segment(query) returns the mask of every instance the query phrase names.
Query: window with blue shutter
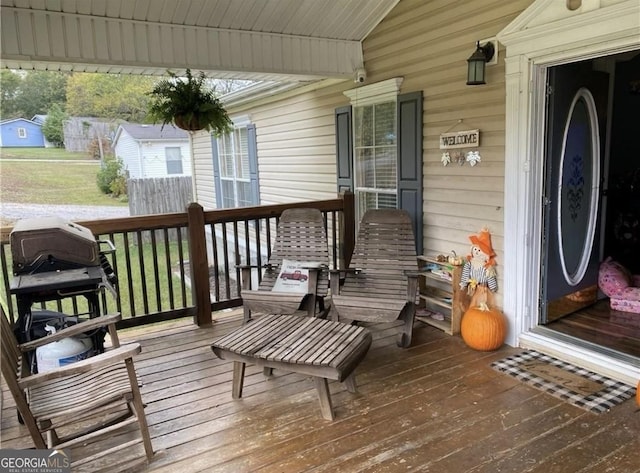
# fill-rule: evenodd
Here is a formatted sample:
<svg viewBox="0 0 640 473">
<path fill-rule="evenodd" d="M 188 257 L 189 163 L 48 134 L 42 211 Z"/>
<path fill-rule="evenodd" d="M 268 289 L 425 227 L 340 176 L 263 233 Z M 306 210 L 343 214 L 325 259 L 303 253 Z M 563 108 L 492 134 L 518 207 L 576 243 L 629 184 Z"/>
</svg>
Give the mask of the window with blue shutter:
<svg viewBox="0 0 640 473">
<path fill-rule="evenodd" d="M 218 208 L 234 208 L 255 205 L 259 205 L 259 190 L 255 125 L 235 127 L 233 131 L 218 138 L 212 137 L 212 142 L 216 200 Z"/>
<path fill-rule="evenodd" d="M 398 96 L 390 100 L 388 96 L 378 102 L 373 98 L 353 106 L 343 107 L 335 110 L 337 182 L 338 191 L 351 190 L 355 193 L 358 218 L 369 208 L 401 208 L 408 211 L 412 217 L 418 254 L 422 252 L 423 217 L 422 192 L 422 92 L 415 92 Z"/>
</svg>

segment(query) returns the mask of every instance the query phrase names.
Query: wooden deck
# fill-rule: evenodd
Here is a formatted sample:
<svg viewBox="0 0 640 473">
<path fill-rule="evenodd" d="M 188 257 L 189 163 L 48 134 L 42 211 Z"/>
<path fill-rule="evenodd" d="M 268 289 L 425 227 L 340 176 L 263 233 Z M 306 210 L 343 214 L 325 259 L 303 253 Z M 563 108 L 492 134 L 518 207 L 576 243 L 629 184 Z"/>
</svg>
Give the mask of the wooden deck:
<svg viewBox="0 0 640 473">
<path fill-rule="evenodd" d="M 470 350 L 459 337 L 451 337 L 418 321 L 411 349 L 396 347 L 397 327 L 375 327 L 372 349 L 357 370 L 358 394 L 350 394 L 342 384 L 330 383 L 336 418 L 333 422 L 321 418 L 313 382 L 304 376 L 276 371 L 272 379 L 266 380 L 259 368 L 248 366 L 242 400 L 231 399 L 232 363 L 217 359 L 209 348 L 210 339 L 240 325 L 241 316 L 238 310 L 207 329 L 194 327 L 190 320 L 124 331 L 121 339 L 141 341 L 144 351 L 135 361 L 143 386 L 142 392 L 156 455 L 153 462 L 139 471 L 152 472 L 395 472 L 418 471 L 441 472 L 558 472 L 640 472 L 640 415 L 632 399 L 602 415 L 591 414 L 540 392 L 490 368 L 490 362 L 519 351 L 509 347 L 489 354 Z M 11 397 L 3 386 L 1 448 L 31 448 L 31 442 L 18 422 Z M 94 468 L 90 471 L 132 471 L 131 458 L 122 456 Z M 104 443 L 86 448 L 104 448 Z M 141 451 L 132 451 L 131 456 L 141 455 Z"/>
</svg>

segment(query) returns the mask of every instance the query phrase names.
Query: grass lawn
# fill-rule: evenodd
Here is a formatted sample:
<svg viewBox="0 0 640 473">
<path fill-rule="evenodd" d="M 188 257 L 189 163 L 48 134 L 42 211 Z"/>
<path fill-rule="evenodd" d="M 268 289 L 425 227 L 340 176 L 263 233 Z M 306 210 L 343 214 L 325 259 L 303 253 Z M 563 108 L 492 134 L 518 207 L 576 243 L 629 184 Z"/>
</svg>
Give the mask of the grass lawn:
<svg viewBox="0 0 640 473">
<path fill-rule="evenodd" d="M 80 159 L 85 160 L 89 157 L 84 153 L 68 153 L 63 150 L 51 148 L 27 148 L 23 149 L 11 148 L 2 150 L 2 159 L 0 159 L 0 198 L 3 202 L 60 205 L 68 204 L 87 205 L 127 206 L 127 204 L 101 193 L 97 186 L 96 177 L 99 168 L 99 162 L 62 162 L 61 160 L 71 159 L 76 161 Z M 24 161 L 7 160 L 10 158 L 24 159 Z M 27 160 L 29 158 L 39 161 Z"/>
<path fill-rule="evenodd" d="M 120 296 L 122 317 L 127 319 L 134 313 L 138 316 L 170 309 L 172 305 L 176 308 L 184 308 L 181 290 L 181 280 L 173 273 L 173 269 L 177 269 L 180 262 L 178 242 L 170 241 L 167 254 L 163 238 L 159 234 L 155 256 L 151 242 L 144 242 L 138 247 L 135 236 L 131 233 L 128 247 L 129 255 L 129 263 L 126 257 L 125 244 L 122 235 L 115 235 L 114 242 L 116 249 L 115 257 L 118 282 L 118 291 Z M 86 313 L 88 309 L 86 299 L 80 296 L 76 300 L 77 306 L 75 306 L 72 298 L 62 298 L 60 310 L 55 301 L 46 302 L 46 309 L 60 311 L 66 314 Z M 103 307 L 107 313 L 117 312 L 117 304 L 111 294 L 107 292 L 106 298 L 107 308 Z M 191 290 L 187 286 L 185 297 L 187 307 L 193 305 Z M 188 259 L 188 242 L 184 241 L 182 246 L 185 253 L 182 259 Z M 12 267 L 12 260 L 10 252 L 7 256 L 7 264 L 10 272 Z M 4 274 L 0 273 L 0 287 L 5 287 Z M 35 303 L 32 308 L 40 308 L 40 303 Z M 15 298 L 6 297 L 5 302 L 8 298 L 15 304 Z M 140 257 L 144 262 L 143 268 L 140 264 Z M 0 299 L 4 298 L 0 289 Z M 130 267 L 131 274 L 126 270 Z"/>
<path fill-rule="evenodd" d="M 0 159 L 32 159 L 55 160 L 94 160 L 87 152 L 70 152 L 60 148 L 0 148 Z"/>
</svg>

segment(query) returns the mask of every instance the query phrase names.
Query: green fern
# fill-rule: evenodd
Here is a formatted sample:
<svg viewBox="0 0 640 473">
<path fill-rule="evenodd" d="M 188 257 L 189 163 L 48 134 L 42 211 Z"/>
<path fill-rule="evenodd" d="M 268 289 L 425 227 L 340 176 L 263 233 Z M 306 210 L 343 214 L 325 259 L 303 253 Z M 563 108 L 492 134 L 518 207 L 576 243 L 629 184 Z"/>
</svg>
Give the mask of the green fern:
<svg viewBox="0 0 640 473">
<path fill-rule="evenodd" d="M 205 88 L 205 74 L 201 71 L 195 78 L 189 69 L 186 69 L 186 79 L 178 77 L 175 73 L 168 71 L 170 78 L 159 81 L 149 94 L 152 99 L 148 112 L 148 116 L 153 123 L 161 122 L 163 126 L 169 123 L 175 123 L 178 127 L 191 130 L 200 129 L 205 129 L 219 136 L 232 131 L 232 122 L 223 106 L 212 90 Z"/>
</svg>

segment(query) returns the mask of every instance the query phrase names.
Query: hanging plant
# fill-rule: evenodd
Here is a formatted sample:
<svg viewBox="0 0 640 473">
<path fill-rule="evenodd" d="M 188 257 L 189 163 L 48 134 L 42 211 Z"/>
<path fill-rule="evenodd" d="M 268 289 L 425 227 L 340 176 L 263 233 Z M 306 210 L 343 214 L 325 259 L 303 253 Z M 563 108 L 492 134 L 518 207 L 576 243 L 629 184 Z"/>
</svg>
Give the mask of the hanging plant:
<svg viewBox="0 0 640 473">
<path fill-rule="evenodd" d="M 205 129 L 218 136 L 228 133 L 232 130 L 232 123 L 223 106 L 212 90 L 207 88 L 205 83 L 206 77 L 202 71 L 194 77 L 188 68 L 184 79 L 179 77 L 175 73 L 168 71 L 170 78 L 159 81 L 150 93 L 151 103 L 148 112 L 148 116 L 153 123 L 161 122 L 163 126 L 172 122 L 179 128 L 190 131 Z"/>
</svg>

